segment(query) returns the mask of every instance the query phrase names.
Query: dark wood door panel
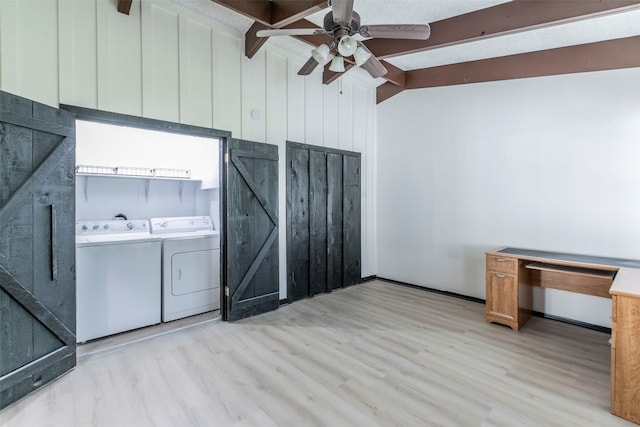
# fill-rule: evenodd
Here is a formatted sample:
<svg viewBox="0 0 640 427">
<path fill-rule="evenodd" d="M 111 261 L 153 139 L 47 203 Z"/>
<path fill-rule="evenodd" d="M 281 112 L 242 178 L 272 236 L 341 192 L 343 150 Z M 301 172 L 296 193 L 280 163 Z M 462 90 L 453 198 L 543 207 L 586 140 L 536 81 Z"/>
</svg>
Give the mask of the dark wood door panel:
<svg viewBox="0 0 640 427">
<path fill-rule="evenodd" d="M 327 212 L 328 236 L 327 257 L 328 281 L 327 286 L 329 291 L 343 287 L 344 280 L 343 273 L 343 223 L 344 219 L 343 214 L 343 163 L 342 154 L 328 153 L 327 158 L 328 191 Z"/>
<path fill-rule="evenodd" d="M 288 299 L 293 301 L 360 282 L 361 222 L 360 191 L 360 154 L 289 142 L 287 148 L 287 243 Z"/>
<path fill-rule="evenodd" d="M 289 282 L 288 291 L 288 298 L 292 301 L 309 296 L 310 255 L 309 250 L 310 240 L 309 219 L 310 215 L 309 208 L 309 151 L 305 149 L 290 148 L 289 155 L 289 165 L 287 189 L 287 208 L 289 223 L 288 242 L 289 246 L 288 277 Z"/>
<path fill-rule="evenodd" d="M 310 270 L 309 275 L 309 295 L 312 296 L 321 293 L 327 292 L 327 187 L 327 161 L 325 152 L 309 150 L 309 256 L 310 260 L 309 265 Z"/>
<path fill-rule="evenodd" d="M 5 93 L 0 93 L 0 377 L 0 409 L 71 369 L 75 364 L 75 249 L 74 230 L 75 212 L 74 187 L 75 119 L 72 114 Z"/>
<path fill-rule="evenodd" d="M 233 139 L 227 142 L 226 183 L 226 196 L 224 276 L 226 286 L 224 302 L 225 309 L 223 313 L 226 320 L 236 320 L 275 309 L 279 306 L 279 292 L 278 221 L 277 213 L 278 199 L 278 159 L 277 146 Z"/>
<path fill-rule="evenodd" d="M 343 237 L 344 241 L 343 245 L 344 267 L 344 285 L 347 286 L 359 283 L 361 279 L 361 268 L 360 264 L 361 256 L 361 221 L 351 221 L 352 218 L 361 218 L 360 161 L 360 157 L 345 155 L 343 167 L 343 187 L 344 231 Z"/>
</svg>

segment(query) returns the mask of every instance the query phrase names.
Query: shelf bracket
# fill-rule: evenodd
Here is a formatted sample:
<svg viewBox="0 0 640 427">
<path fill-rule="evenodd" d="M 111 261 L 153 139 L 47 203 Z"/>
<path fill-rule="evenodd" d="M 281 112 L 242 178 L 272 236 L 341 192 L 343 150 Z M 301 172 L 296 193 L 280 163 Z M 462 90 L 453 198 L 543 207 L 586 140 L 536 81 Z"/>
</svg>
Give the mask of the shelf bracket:
<svg viewBox="0 0 640 427">
<path fill-rule="evenodd" d="M 84 197 L 85 203 L 88 203 L 88 192 L 89 180 L 89 176 L 84 175 L 86 176 L 83 177 L 84 185 L 84 189 L 83 194 L 84 192 Z"/>
<path fill-rule="evenodd" d="M 152 180 L 148 179 L 145 179 L 144 182 L 144 187 L 145 199 L 148 204 L 149 199 L 149 195 L 150 181 Z"/>
</svg>

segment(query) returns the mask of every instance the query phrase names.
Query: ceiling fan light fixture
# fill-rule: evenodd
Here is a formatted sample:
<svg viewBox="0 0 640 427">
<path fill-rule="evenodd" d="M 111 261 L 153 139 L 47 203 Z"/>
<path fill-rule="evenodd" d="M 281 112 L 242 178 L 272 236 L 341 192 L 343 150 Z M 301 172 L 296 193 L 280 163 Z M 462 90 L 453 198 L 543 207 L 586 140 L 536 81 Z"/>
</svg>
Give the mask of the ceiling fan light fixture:
<svg viewBox="0 0 640 427">
<path fill-rule="evenodd" d="M 353 56 L 355 60 L 357 66 L 361 66 L 367 62 L 371 57 L 371 55 L 367 50 L 360 46 L 358 46 L 358 47 L 354 53 Z"/>
<path fill-rule="evenodd" d="M 317 64 L 323 65 L 329 61 L 330 57 L 330 49 L 328 45 L 326 44 L 322 44 L 316 48 L 311 51 L 312 57 L 319 63 Z"/>
<path fill-rule="evenodd" d="M 358 44 L 356 40 L 352 37 L 347 35 L 341 37 L 338 46 L 338 51 L 341 56 L 345 57 L 353 55 L 358 48 Z"/>
<path fill-rule="evenodd" d="M 339 55 L 336 55 L 332 60 L 329 69 L 330 71 L 338 73 L 345 72 L 344 61 L 343 57 Z"/>
</svg>

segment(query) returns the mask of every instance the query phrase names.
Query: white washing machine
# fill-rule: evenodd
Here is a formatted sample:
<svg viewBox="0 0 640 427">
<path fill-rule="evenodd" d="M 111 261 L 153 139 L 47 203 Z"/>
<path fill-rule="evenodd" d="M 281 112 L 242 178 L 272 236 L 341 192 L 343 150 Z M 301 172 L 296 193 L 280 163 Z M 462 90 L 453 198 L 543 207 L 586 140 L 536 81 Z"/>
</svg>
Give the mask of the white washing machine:
<svg viewBox="0 0 640 427">
<path fill-rule="evenodd" d="M 162 321 L 166 322 L 220 308 L 220 236 L 218 231 L 214 230 L 211 218 L 207 216 L 190 216 L 188 217 L 163 217 L 150 219 L 152 235 L 162 236 Z"/>
<path fill-rule="evenodd" d="M 150 234 L 149 222 L 145 220 L 89 220 L 76 222 L 76 279 L 77 343 L 159 323 L 161 319 L 161 238 Z"/>
</svg>

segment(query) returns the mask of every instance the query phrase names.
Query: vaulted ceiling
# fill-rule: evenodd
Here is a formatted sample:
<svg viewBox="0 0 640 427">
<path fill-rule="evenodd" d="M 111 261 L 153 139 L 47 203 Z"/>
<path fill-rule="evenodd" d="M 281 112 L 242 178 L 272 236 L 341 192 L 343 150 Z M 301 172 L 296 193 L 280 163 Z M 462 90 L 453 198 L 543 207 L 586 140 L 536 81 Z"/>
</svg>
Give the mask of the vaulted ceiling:
<svg viewBox="0 0 640 427">
<path fill-rule="evenodd" d="M 635 67 L 640 67 L 640 0 L 354 0 L 354 10 L 360 15 L 362 24 L 431 24 L 431 36 L 428 40 L 362 39 L 367 48 L 382 62 L 389 72 L 378 81 L 377 101 L 381 102 L 405 90 L 480 82 Z M 273 43 L 286 50 L 309 56 L 312 48 L 332 40 L 328 35 L 310 36 L 256 37 L 256 31 L 263 29 L 294 28 L 321 28 L 324 16 L 329 10 L 327 0 L 211 0 L 205 1 L 173 0 L 220 20 L 245 32 L 246 55 L 251 58 L 264 43 Z M 329 84 L 342 74 L 330 72 L 327 64 L 322 71 L 324 83 Z M 118 0 L 118 7 L 126 9 L 132 0 Z M 347 64 L 347 72 L 364 72 L 351 64 Z"/>
</svg>

